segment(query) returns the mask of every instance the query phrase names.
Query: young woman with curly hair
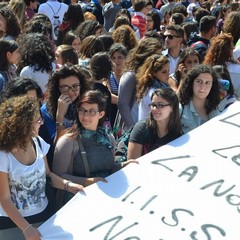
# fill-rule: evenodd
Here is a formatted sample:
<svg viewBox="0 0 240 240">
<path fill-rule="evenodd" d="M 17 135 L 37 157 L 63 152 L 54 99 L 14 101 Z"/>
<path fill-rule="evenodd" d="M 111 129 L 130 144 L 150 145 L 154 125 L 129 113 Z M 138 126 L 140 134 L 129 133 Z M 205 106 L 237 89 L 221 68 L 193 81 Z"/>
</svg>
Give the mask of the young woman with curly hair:
<svg viewBox="0 0 240 240">
<path fill-rule="evenodd" d="M 152 55 L 146 59 L 144 63 L 139 69 L 136 75 L 137 83 L 137 91 L 136 95 L 138 103 L 139 103 L 138 114 L 138 121 L 140 120 L 144 120 L 148 117 L 149 117 L 150 110 L 151 96 L 155 89 L 160 88 L 168 88 L 169 68 L 169 61 L 168 57 L 161 55 L 163 56 L 157 55 Z"/>
<path fill-rule="evenodd" d="M 180 109 L 181 120 L 183 132 L 186 133 L 206 122 L 210 119 L 218 115 L 220 112 L 218 109 L 218 105 L 220 102 L 220 95 L 219 84 L 217 75 L 211 66 L 202 64 L 196 66 L 191 70 L 187 74 L 186 78 L 181 86 L 179 93 Z"/>
<path fill-rule="evenodd" d="M 128 146 L 127 159 L 135 159 L 140 157 L 145 154 L 150 152 L 174 140 L 182 135 L 181 124 L 179 113 L 179 104 L 178 97 L 172 89 L 168 88 L 162 88 L 154 90 L 151 96 L 151 100 L 149 106 L 150 110 L 150 114 L 147 119 L 137 122 L 133 128 L 130 137 Z"/>
<path fill-rule="evenodd" d="M 56 64 L 54 62 L 55 58 L 55 54 L 51 43 L 47 36 L 40 33 L 29 33 L 22 38 L 20 42 L 20 49 L 21 59 L 18 66 L 18 71 L 20 72 L 20 76 L 30 78 L 37 82 L 41 88 L 45 95 L 47 90 L 46 84 L 47 85 L 50 74 L 52 70 L 56 68 Z"/>
<path fill-rule="evenodd" d="M 119 110 L 122 120 L 127 128 L 131 128 L 138 120 L 138 105 L 136 99 L 136 84 L 137 84 L 135 75 L 140 66 L 143 64 L 146 58 L 154 54 L 161 54 L 162 50 L 162 45 L 159 39 L 149 37 L 151 38 L 144 38 L 140 40 L 138 45 L 133 49 L 129 52 L 125 65 L 125 71 L 122 76 L 120 80 L 118 94 L 118 104 Z"/>
<path fill-rule="evenodd" d="M 188 71 L 190 70 L 195 66 L 200 63 L 201 58 L 198 52 L 192 48 L 188 47 L 181 52 L 179 60 L 177 64 L 175 72 L 169 76 L 169 80 L 168 81 L 169 85 L 174 91 L 178 91 L 179 88 L 185 78 Z"/>
<path fill-rule="evenodd" d="M 99 36 L 103 31 L 103 26 L 96 20 L 86 20 L 80 24 L 76 29 L 75 32 L 79 35 L 81 40 L 82 40 L 91 35 L 94 35 Z"/>
<path fill-rule="evenodd" d="M 38 101 L 27 96 L 15 97 L 8 99 L 0 105 L 0 180 L 1 184 L 0 189 L 0 239 L 32 239 L 41 240 L 41 235 L 37 228 L 41 222 L 46 221 L 50 216 L 50 211 L 49 202 L 45 192 L 46 180 L 46 176 L 50 177 L 53 186 L 57 188 L 64 189 L 73 193 L 84 190 L 81 185 L 73 183 L 58 176 L 50 171 L 47 162 L 46 155 L 50 146 L 42 138 L 38 137 L 38 131 L 43 122 L 39 110 L 39 106 Z"/>
<path fill-rule="evenodd" d="M 48 84 L 48 96 L 45 104 L 41 107 L 41 111 L 44 122 L 52 143 L 53 144 L 55 138 L 57 139 L 61 131 L 72 126 L 75 122 L 77 116 L 76 107 L 77 102 L 79 98 L 85 91 L 89 89 L 88 83 L 86 79 L 84 74 L 79 71 L 77 67 L 71 64 L 66 64 L 51 74 Z"/>
<path fill-rule="evenodd" d="M 7 39 L 16 40 L 20 33 L 21 33 L 21 29 L 17 18 L 12 10 L 7 7 L 2 7 L 4 8 L 0 8 L 0 27 L 1 37 L 3 37 Z"/>
<path fill-rule="evenodd" d="M 22 34 L 25 35 L 25 34 L 34 33 L 40 33 L 48 37 L 52 44 L 55 44 L 53 39 L 52 32 L 52 25 L 50 20 L 47 16 L 43 14 L 37 13 L 26 23 L 25 28 Z"/>
<path fill-rule="evenodd" d="M 235 94 L 237 98 L 240 98 L 240 64 L 239 64 L 234 60 L 233 55 L 233 51 L 234 47 L 233 42 L 233 38 L 231 34 L 225 33 L 221 33 L 223 34 L 218 35 L 211 40 L 211 43 L 203 62 L 204 64 L 208 64 L 212 66 L 218 65 L 222 65 L 226 67 L 230 74 Z"/>
<path fill-rule="evenodd" d="M 112 37 L 114 41 L 114 43 L 119 43 L 125 46 L 128 51 L 132 50 L 132 49 L 138 45 L 138 40 L 133 29 L 128 25 L 121 25 L 112 32 Z"/>
</svg>

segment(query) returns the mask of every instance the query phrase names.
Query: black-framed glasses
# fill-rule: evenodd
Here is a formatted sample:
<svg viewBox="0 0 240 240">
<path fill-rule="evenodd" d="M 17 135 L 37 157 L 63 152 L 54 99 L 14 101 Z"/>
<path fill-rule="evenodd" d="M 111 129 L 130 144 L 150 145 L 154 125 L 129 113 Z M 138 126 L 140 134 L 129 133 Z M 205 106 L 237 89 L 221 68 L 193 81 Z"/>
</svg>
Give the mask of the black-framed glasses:
<svg viewBox="0 0 240 240">
<path fill-rule="evenodd" d="M 179 36 L 170 34 L 166 34 L 165 36 L 164 34 L 164 39 L 168 38 L 169 40 L 173 40 L 174 36 L 176 38 L 182 38 Z"/>
<path fill-rule="evenodd" d="M 79 108 L 78 109 L 78 113 L 81 115 L 87 115 L 93 117 L 99 112 L 98 110 L 94 109 L 86 109 L 81 107 Z"/>
<path fill-rule="evenodd" d="M 153 19 L 146 19 L 146 22 L 153 22 Z"/>
<path fill-rule="evenodd" d="M 75 91 L 79 91 L 80 87 L 80 84 L 73 84 L 72 86 L 64 85 L 60 85 L 59 88 L 61 92 L 69 92 L 70 90 L 70 89 L 75 92 Z"/>
<path fill-rule="evenodd" d="M 161 109 L 168 106 L 171 106 L 171 104 L 156 103 L 152 103 L 150 104 L 149 105 L 149 106 L 151 109 L 156 108 L 157 109 Z"/>
</svg>

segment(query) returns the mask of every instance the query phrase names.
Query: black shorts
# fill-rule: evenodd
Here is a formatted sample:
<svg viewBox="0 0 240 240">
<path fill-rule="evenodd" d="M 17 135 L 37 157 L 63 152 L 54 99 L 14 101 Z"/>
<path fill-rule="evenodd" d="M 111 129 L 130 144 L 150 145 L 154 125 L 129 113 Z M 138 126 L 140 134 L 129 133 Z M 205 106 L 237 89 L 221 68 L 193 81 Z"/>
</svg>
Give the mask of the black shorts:
<svg viewBox="0 0 240 240">
<path fill-rule="evenodd" d="M 23 217 L 31 224 L 41 222 L 43 222 L 50 218 L 52 214 L 51 215 L 51 210 L 49 206 L 49 204 L 46 209 L 42 212 L 38 214 L 31 216 L 27 217 Z M 5 217 L 1 216 L 0 219 L 0 230 L 2 230 L 10 228 L 17 227 L 17 226 L 9 217 Z"/>
</svg>

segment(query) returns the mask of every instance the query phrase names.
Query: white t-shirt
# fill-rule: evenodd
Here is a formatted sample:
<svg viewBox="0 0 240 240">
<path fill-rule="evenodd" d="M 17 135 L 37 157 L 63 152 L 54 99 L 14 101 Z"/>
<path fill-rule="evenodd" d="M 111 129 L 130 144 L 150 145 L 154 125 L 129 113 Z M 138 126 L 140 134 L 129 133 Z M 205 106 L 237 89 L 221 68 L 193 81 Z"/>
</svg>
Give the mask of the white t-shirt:
<svg viewBox="0 0 240 240">
<path fill-rule="evenodd" d="M 149 106 L 150 103 L 151 105 L 151 97 L 153 93 L 155 90 L 155 88 L 150 88 L 146 95 L 141 99 L 139 103 L 138 116 L 138 121 L 143 120 L 144 120 L 150 116 L 150 112 L 151 110 Z"/>
<path fill-rule="evenodd" d="M 33 138 L 36 148 L 36 154 L 37 156 L 35 162 L 30 166 L 20 163 L 11 153 L 7 153 L 3 151 L 0 151 L 0 172 L 4 172 L 8 174 L 9 178 L 9 184 L 11 196 L 13 203 L 19 211 L 21 215 L 25 217 L 35 215 L 41 213 L 48 206 L 48 201 L 45 193 L 46 177 L 46 172 L 45 163 L 43 158 L 47 153 L 49 149 L 50 145 L 45 142 L 40 136 L 39 138 L 41 143 L 41 147 L 40 147 L 36 138 Z M 0 204 L 0 216 L 7 216 L 7 215 Z"/>
<path fill-rule="evenodd" d="M 26 66 L 21 70 L 20 75 L 22 77 L 30 78 L 36 82 L 37 82 L 41 89 L 43 93 L 45 93 L 47 89 L 46 85 L 47 85 L 50 75 L 51 74 L 45 71 L 42 72 L 41 70 L 37 71 L 35 71 L 33 67 L 27 66 Z M 53 67 L 53 71 L 56 67 L 56 64 L 54 63 L 52 65 Z"/>
</svg>

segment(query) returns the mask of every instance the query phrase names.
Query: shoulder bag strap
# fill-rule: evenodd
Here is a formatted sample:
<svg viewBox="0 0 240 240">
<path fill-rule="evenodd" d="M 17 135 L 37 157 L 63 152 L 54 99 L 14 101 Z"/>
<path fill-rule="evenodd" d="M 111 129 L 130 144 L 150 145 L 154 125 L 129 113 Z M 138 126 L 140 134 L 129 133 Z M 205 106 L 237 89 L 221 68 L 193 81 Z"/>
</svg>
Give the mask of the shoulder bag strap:
<svg viewBox="0 0 240 240">
<path fill-rule="evenodd" d="M 80 149 L 83 160 L 85 170 L 86 176 L 86 177 L 90 177 L 89 165 L 88 164 L 86 153 L 86 151 L 85 151 L 82 143 L 80 133 L 77 138 L 78 142 L 79 148 Z"/>
</svg>

